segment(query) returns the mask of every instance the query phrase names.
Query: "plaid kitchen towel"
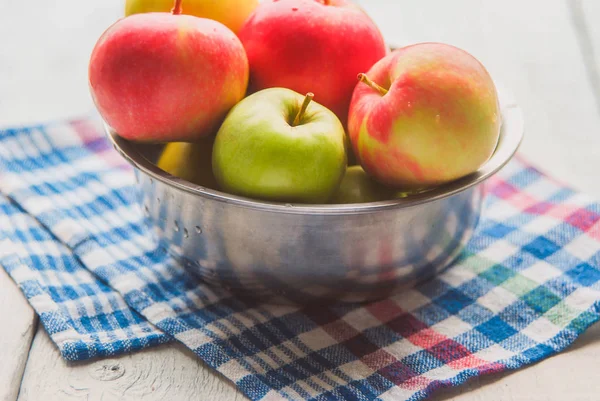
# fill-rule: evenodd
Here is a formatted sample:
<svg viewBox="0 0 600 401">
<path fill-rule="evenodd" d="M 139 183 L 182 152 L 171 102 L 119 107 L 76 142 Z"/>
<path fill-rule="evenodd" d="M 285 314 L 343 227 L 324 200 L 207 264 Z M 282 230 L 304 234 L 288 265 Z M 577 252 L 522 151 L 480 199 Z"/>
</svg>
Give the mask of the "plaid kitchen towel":
<svg viewBox="0 0 600 401">
<path fill-rule="evenodd" d="M 457 385 L 474 376 L 521 367 L 563 350 L 598 318 L 600 294 L 600 204 L 552 180 L 518 159 L 490 181 L 484 215 L 470 244 L 454 265 L 436 278 L 396 296 L 366 305 L 347 304 L 313 307 L 260 305 L 205 286 L 171 257 L 144 227 L 142 214 L 135 202 L 133 175 L 103 138 L 99 123 L 90 120 L 67 123 L 0 132 L 0 263 L 20 286 L 66 359 L 77 360 L 131 351 L 176 339 L 187 346 L 209 365 L 234 382 L 251 400 L 420 400 L 439 387 Z"/>
</svg>

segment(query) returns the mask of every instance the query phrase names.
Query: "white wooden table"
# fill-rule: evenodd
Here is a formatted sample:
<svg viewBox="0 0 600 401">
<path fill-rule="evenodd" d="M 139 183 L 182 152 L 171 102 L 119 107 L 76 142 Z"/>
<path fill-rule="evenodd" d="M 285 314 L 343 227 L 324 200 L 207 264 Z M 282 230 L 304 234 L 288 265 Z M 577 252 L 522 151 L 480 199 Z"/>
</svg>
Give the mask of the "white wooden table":
<svg viewBox="0 0 600 401">
<path fill-rule="evenodd" d="M 527 131 L 522 153 L 540 167 L 577 188 L 600 197 L 600 23 L 600 0 L 420 0 L 361 0 L 363 5 L 381 27 L 389 41 L 399 45 L 422 41 L 443 41 L 462 47 L 476 56 L 487 66 L 494 77 L 512 90 L 524 110 Z M 4 272 L 0 271 L 0 400 L 157 400 L 244 400 L 233 386 L 212 372 L 181 346 L 169 345 L 110 360 L 71 364 L 64 363 L 22 296 Z M 121 0 L 40 0 L 18 1 L 0 0 L 0 126 L 45 122 L 90 113 L 93 109 L 87 90 L 86 69 L 91 48 L 102 31 L 121 14 Z M 476 379 L 460 388 L 439 392 L 433 400 L 540 400 L 551 401 L 600 399 L 599 361 L 600 357 L 600 326 L 595 326 L 566 352 L 518 372 Z M 111 374 L 115 366 L 122 376 Z"/>
</svg>

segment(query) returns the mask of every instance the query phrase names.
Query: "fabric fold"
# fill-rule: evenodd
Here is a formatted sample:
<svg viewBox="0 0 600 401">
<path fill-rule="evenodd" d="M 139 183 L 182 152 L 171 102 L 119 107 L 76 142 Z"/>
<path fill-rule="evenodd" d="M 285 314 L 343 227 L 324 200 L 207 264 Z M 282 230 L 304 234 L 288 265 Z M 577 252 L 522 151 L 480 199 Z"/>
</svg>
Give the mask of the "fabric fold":
<svg viewBox="0 0 600 401">
<path fill-rule="evenodd" d="M 172 341 L 171 337 L 163 333 L 127 305 L 122 296 L 87 270 L 65 245 L 58 241 L 37 221 L 4 196 L 0 196 L 0 264 L 19 286 L 38 315 L 42 324 L 66 360 L 73 361 L 112 356 L 135 351 Z"/>
</svg>

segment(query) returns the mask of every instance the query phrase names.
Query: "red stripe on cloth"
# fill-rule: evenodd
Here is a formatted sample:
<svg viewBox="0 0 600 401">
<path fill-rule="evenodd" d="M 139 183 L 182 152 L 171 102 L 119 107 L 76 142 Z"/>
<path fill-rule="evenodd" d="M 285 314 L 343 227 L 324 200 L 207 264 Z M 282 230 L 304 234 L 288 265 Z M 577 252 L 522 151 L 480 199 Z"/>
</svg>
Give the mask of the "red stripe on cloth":
<svg viewBox="0 0 600 401">
<path fill-rule="evenodd" d="M 591 211 L 584 209 L 579 209 L 574 213 L 569 216 L 565 219 L 565 222 L 581 230 L 586 232 L 597 223 L 600 219 L 600 215 Z"/>
<path fill-rule="evenodd" d="M 92 120 L 74 120 L 69 122 L 70 125 L 81 139 L 87 149 L 105 161 L 111 166 L 121 169 L 128 170 L 132 167 L 126 162 L 124 158 L 119 155 L 110 144 L 100 124 Z"/>
<path fill-rule="evenodd" d="M 411 336 L 408 339 L 410 342 L 425 349 L 429 349 L 431 347 L 449 339 L 445 336 L 431 329 L 427 328 L 427 329 L 422 330 Z"/>
<path fill-rule="evenodd" d="M 382 349 L 380 349 L 362 358 L 361 361 L 366 365 L 375 370 L 379 370 L 383 367 L 388 366 L 396 362 L 397 358 L 389 353 Z M 379 366 L 379 368 L 375 369 L 376 366 Z"/>
<path fill-rule="evenodd" d="M 398 384 L 399 387 L 404 389 L 413 390 L 418 390 L 425 389 L 432 381 L 433 380 L 426 378 L 428 377 L 421 376 L 417 376 L 407 380 L 403 383 Z"/>
<path fill-rule="evenodd" d="M 387 366 L 396 360 L 396 358 L 372 342 L 363 334 L 346 322 L 329 309 L 325 308 L 312 307 L 305 310 L 305 311 L 311 319 L 321 326 L 323 330 L 355 356 L 364 364 L 374 371 L 376 371 Z"/>
<path fill-rule="evenodd" d="M 68 122 L 85 144 L 101 139 L 106 138 L 103 130 L 102 129 L 101 125 L 96 122 L 93 122 L 93 120 L 84 119 L 82 120 L 75 120 Z"/>
<path fill-rule="evenodd" d="M 409 339 L 419 332 L 424 330 L 429 327 L 420 321 L 412 315 L 408 314 L 405 314 L 401 316 L 388 322 L 387 326 L 403 337 Z"/>
<path fill-rule="evenodd" d="M 587 235 L 596 240 L 600 241 L 600 222 L 593 226 L 588 230 Z"/>
<path fill-rule="evenodd" d="M 540 200 L 528 194 L 522 192 L 511 196 L 507 199 L 510 203 L 514 205 L 520 209 L 526 209 L 534 205 L 538 204 Z"/>
<path fill-rule="evenodd" d="M 409 380 L 415 377 L 419 376 L 417 373 L 400 361 L 397 361 L 388 366 L 384 367 L 377 372 L 378 373 L 396 385 L 404 388 L 404 386 L 409 385 L 413 385 Z M 420 376 L 422 378 L 424 376 Z"/>
<path fill-rule="evenodd" d="M 438 359 L 451 366 L 453 362 L 454 362 L 472 355 L 471 351 L 469 351 L 466 347 L 455 341 L 451 339 L 447 339 L 427 349 L 429 352 Z"/>
<path fill-rule="evenodd" d="M 508 199 L 516 194 L 520 192 L 517 188 L 503 180 L 499 179 L 496 179 L 492 186 L 489 188 L 489 192 L 494 195 L 502 199 Z"/>
<path fill-rule="evenodd" d="M 530 214 L 542 215 L 548 213 L 551 209 L 555 207 L 556 205 L 552 203 L 544 201 L 531 205 L 523 211 Z"/>
<path fill-rule="evenodd" d="M 393 300 L 389 299 L 385 299 L 365 306 L 366 309 L 382 323 L 386 323 L 401 316 L 405 314 L 404 310 L 401 309 Z"/>
<path fill-rule="evenodd" d="M 489 363 L 485 365 L 481 366 L 477 368 L 481 375 L 482 374 L 489 374 L 502 372 L 506 370 L 506 366 L 500 363 L 494 362 L 493 363 Z"/>
<path fill-rule="evenodd" d="M 469 355 L 465 357 L 448 363 L 448 366 L 456 370 L 461 370 L 471 368 L 477 368 L 489 364 L 489 362 L 479 358 L 474 355 Z"/>
<path fill-rule="evenodd" d="M 550 209 L 545 215 L 556 218 L 561 220 L 565 220 L 569 216 L 577 212 L 581 207 L 572 205 L 565 204 L 560 204 L 555 207 Z"/>
</svg>

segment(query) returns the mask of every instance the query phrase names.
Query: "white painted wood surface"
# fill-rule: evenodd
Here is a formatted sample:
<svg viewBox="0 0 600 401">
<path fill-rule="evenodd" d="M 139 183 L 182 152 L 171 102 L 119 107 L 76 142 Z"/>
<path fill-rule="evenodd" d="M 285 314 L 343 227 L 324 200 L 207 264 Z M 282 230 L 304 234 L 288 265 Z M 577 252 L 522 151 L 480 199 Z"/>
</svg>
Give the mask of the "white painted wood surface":
<svg viewBox="0 0 600 401">
<path fill-rule="evenodd" d="M 600 15 L 600 1 L 594 0 L 571 0 L 572 18 L 574 26 L 580 40 L 580 47 L 582 50 L 582 55 L 587 68 L 588 79 L 595 92 L 596 108 L 600 114 L 600 24 L 597 22 Z"/>
<path fill-rule="evenodd" d="M 58 1 L 38 0 L 20 1 L 0 0 L 0 123 L 2 127 L 59 120 L 67 118 L 79 117 L 93 110 L 93 103 L 89 94 L 87 80 L 87 68 L 89 57 L 96 41 L 103 31 L 122 14 L 125 0 L 62 0 Z"/>
<path fill-rule="evenodd" d="M 596 401 L 600 399 L 600 386 L 598 382 L 600 350 L 600 325 L 596 325 L 578 339 L 574 346 L 568 351 L 542 361 L 537 364 L 525 369 L 506 373 L 475 378 L 461 386 L 443 390 L 431 397 L 429 401 Z"/>
<path fill-rule="evenodd" d="M 18 400 L 23 401 L 53 400 L 68 401 L 84 400 L 89 401 L 108 401 L 112 400 L 127 401 L 152 400 L 241 401 L 245 399 L 231 384 L 210 371 L 188 349 L 178 345 L 160 347 L 114 358 L 98 360 L 90 363 L 66 363 L 60 356 L 44 330 L 40 328 L 34 340 Z"/>
<path fill-rule="evenodd" d="M 27 360 L 30 347 L 36 328 L 37 320 L 36 316 L 22 294 L 0 265 L 0 320 L 2 327 L 2 333 L 0 337 L 0 400 L 15 400 L 19 390 L 19 386 Z"/>
<path fill-rule="evenodd" d="M 469 0 L 359 0 L 379 25 L 389 41 L 399 45 L 423 41 L 441 41 L 454 44 L 471 52 L 486 65 L 494 77 L 513 91 L 525 114 L 527 130 L 522 153 L 538 166 L 577 188 L 600 197 L 600 104 L 596 74 L 600 65 L 600 3 L 596 0 L 495 1 Z M 52 120 L 89 112 L 91 107 L 85 79 L 87 59 L 97 35 L 121 12 L 120 0 L 77 0 L 12 2 L 0 1 L 0 126 Z M 182 347 L 168 346 L 117 358 L 117 371 L 111 371 L 109 361 L 66 365 L 43 331 L 38 331 L 27 364 L 19 400 L 56 400 L 82 399 L 111 401 L 125 399 L 164 400 L 241 400 L 238 392 L 226 381 L 207 369 Z M 600 356 L 600 325 L 587 333 L 568 351 L 518 372 L 477 379 L 459 388 L 443 391 L 432 398 L 437 401 L 600 400 L 597 362 Z M 12 321 L 29 322 L 30 318 L 20 318 L 11 310 L 1 307 L 0 322 Z M 96 378 L 119 374 L 121 368 L 126 373 L 114 380 L 100 380 Z M 22 29 L 26 17 L 33 29 Z"/>
</svg>

